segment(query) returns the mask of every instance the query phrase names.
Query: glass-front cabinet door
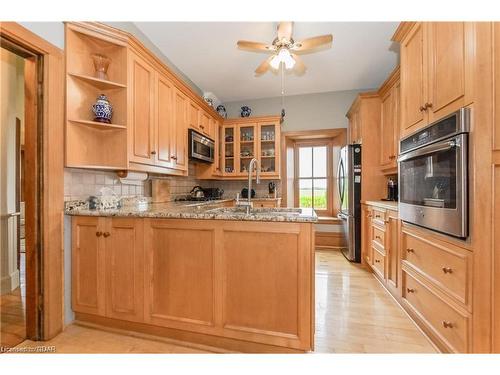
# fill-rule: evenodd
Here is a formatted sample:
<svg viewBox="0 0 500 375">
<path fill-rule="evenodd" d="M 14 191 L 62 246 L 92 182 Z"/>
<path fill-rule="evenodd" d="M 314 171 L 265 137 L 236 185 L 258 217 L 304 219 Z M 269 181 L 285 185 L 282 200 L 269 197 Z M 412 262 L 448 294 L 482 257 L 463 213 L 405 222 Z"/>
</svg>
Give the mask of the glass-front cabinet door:
<svg viewBox="0 0 500 375">
<path fill-rule="evenodd" d="M 259 158 L 261 162 L 261 174 L 264 176 L 274 176 L 279 174 L 279 154 L 280 150 L 279 148 L 280 134 L 279 123 L 267 122 L 258 123 L 259 136 L 258 134 L 259 142 Z"/>
<path fill-rule="evenodd" d="M 222 136 L 223 140 L 222 144 L 223 160 L 223 174 L 228 176 L 235 175 L 236 172 L 235 169 L 236 164 L 235 163 L 236 148 L 235 136 L 236 135 L 235 126 L 224 126 L 222 129 Z"/>
<path fill-rule="evenodd" d="M 256 124 L 241 124 L 238 126 L 239 152 L 239 157 L 238 174 L 248 175 L 249 164 L 252 158 L 256 157 L 256 132 Z"/>
</svg>

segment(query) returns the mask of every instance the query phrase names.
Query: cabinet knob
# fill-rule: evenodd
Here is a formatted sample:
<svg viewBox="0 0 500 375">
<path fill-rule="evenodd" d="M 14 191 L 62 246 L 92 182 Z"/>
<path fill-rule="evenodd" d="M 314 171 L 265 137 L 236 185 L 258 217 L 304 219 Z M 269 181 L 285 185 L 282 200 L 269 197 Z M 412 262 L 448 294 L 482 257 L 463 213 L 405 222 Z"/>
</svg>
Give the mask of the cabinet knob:
<svg viewBox="0 0 500 375">
<path fill-rule="evenodd" d="M 154 155 L 156 154 L 156 151 L 151 151 L 151 154 Z"/>
<path fill-rule="evenodd" d="M 414 293 L 415 291 L 415 290 L 411 288 L 407 288 L 407 293 Z"/>
<path fill-rule="evenodd" d="M 177 157 L 175 155 L 171 155 L 171 159 L 176 160 L 177 160 Z"/>
<path fill-rule="evenodd" d="M 110 236 L 110 233 L 109 232 L 105 232 L 104 231 L 103 236 L 106 238 Z"/>
<path fill-rule="evenodd" d="M 428 103 L 430 102 L 424 104 L 425 110 L 429 109 L 427 108 L 432 108 L 432 103 Z"/>
<path fill-rule="evenodd" d="M 379 259 L 375 259 L 376 264 L 377 263 L 380 263 L 380 260 Z"/>
<path fill-rule="evenodd" d="M 376 237 L 375 235 L 375 239 L 377 239 L 381 240 L 381 237 L 377 235 Z"/>
<path fill-rule="evenodd" d="M 96 234 L 97 238 L 98 237 L 102 236 L 103 233 L 101 231 L 97 231 Z"/>
<path fill-rule="evenodd" d="M 406 249 L 407 253 L 414 253 L 414 249 L 410 248 L 408 248 Z"/>
<path fill-rule="evenodd" d="M 451 275 L 452 271 L 452 268 L 448 267 L 442 267 L 442 270 L 445 274 L 450 273 Z"/>
<path fill-rule="evenodd" d="M 426 107 L 424 106 L 420 106 L 419 108 L 420 112 L 422 112 L 426 110 Z"/>
<path fill-rule="evenodd" d="M 447 321 L 442 321 L 443 327 L 446 328 L 453 328 L 453 324 L 451 322 Z"/>
<path fill-rule="evenodd" d="M 382 216 L 378 215 L 375 215 L 375 218 L 380 218 Z"/>
</svg>

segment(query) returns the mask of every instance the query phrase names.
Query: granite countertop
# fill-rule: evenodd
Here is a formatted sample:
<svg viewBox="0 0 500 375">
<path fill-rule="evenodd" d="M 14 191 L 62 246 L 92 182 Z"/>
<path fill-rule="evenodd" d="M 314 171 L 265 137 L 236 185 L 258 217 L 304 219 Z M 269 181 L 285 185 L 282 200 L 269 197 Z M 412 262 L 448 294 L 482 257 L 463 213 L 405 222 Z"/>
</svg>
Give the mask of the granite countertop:
<svg viewBox="0 0 500 375">
<path fill-rule="evenodd" d="M 369 205 L 387 209 L 391 210 L 398 211 L 398 202 L 396 201 L 391 201 L 373 200 L 369 200 L 367 201 L 363 201 L 362 203 Z"/>
<path fill-rule="evenodd" d="M 234 199 L 227 199 L 205 202 L 188 202 L 146 203 L 126 205 L 120 208 L 116 208 L 96 209 L 92 210 L 88 208 L 88 203 L 82 201 L 66 202 L 65 214 L 75 216 L 131 217 L 158 218 L 191 219 L 220 220 L 253 221 L 292 222 L 317 222 L 318 218 L 313 209 L 289 208 L 253 208 L 251 214 L 247 215 L 244 208 L 228 207 L 221 207 L 221 203 L 232 201 Z"/>
</svg>

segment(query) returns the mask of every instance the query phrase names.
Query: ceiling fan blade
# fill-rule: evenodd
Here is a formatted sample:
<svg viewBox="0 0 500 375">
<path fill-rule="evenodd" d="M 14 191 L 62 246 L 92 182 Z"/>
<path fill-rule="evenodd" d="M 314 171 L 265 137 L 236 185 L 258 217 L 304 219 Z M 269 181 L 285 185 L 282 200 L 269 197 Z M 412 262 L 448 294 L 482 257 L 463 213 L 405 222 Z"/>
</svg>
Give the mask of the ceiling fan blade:
<svg viewBox="0 0 500 375">
<path fill-rule="evenodd" d="M 255 75 L 258 76 L 260 76 L 268 71 L 271 67 L 270 62 L 274 56 L 275 55 L 273 55 L 269 57 L 260 64 L 255 71 Z"/>
<path fill-rule="evenodd" d="M 292 32 L 292 22 L 280 22 L 278 26 L 278 39 L 280 39 L 280 40 L 284 38 L 288 40 L 292 39 L 291 38 Z"/>
<path fill-rule="evenodd" d="M 317 50 L 322 49 L 330 48 L 333 38 L 331 34 L 327 34 L 329 35 L 324 35 L 305 39 L 299 42 L 295 43 L 295 47 L 293 47 L 293 51 L 297 53 L 304 53 L 302 54 L 316 52 Z"/>
<path fill-rule="evenodd" d="M 238 48 L 244 50 L 255 52 L 273 52 L 275 51 L 275 47 L 273 45 L 269 45 L 264 43 L 248 41 L 241 40 L 237 42 L 237 44 Z"/>
<path fill-rule="evenodd" d="M 306 67 L 302 60 L 299 56 L 295 54 L 291 54 L 291 55 L 295 61 L 295 63 L 293 67 L 293 71 L 298 75 L 300 76 L 303 75 L 306 71 Z"/>
</svg>

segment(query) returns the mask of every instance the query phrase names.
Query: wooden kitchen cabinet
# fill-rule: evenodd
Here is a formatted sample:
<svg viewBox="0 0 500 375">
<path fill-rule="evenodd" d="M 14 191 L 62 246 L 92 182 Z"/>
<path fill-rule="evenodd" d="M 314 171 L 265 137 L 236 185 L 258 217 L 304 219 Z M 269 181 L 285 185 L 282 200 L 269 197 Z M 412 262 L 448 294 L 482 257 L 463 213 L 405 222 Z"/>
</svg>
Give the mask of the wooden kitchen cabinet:
<svg viewBox="0 0 500 375">
<path fill-rule="evenodd" d="M 190 126 L 212 139 L 215 139 L 215 124 L 223 119 L 207 103 L 150 51 L 141 44 L 133 35 L 105 25 L 91 22 L 67 22 L 66 26 L 66 112 L 67 116 L 66 131 L 66 166 L 80 168 L 139 171 L 186 176 L 188 172 L 188 156 L 187 133 Z M 112 123 L 108 124 L 92 121 L 91 107 L 99 94 L 105 94 L 113 107 Z M 97 53 L 103 53 L 112 60 L 108 72 L 109 79 L 96 79 L 89 56 Z"/>
<path fill-rule="evenodd" d="M 159 166 L 169 167 L 170 168 L 174 167 L 174 159 L 177 153 L 176 132 L 175 114 L 174 95 L 175 88 L 171 82 L 162 74 L 156 75 L 155 96 L 155 135 L 155 148 L 156 152 L 155 157 L 155 164 Z"/>
<path fill-rule="evenodd" d="M 237 348 L 255 350 L 257 344 L 267 345 L 267 351 L 287 350 L 312 351 L 314 343 L 314 295 L 313 291 L 314 259 L 314 232 L 312 223 L 239 222 L 235 221 L 74 216 L 72 220 L 72 305 L 77 320 L 95 322 L 113 327 L 127 323 L 127 329 L 167 336 L 173 335 L 179 339 L 231 344 Z"/>
<path fill-rule="evenodd" d="M 370 265 L 373 271 L 396 299 L 399 299 L 401 295 L 401 285 L 400 281 L 401 265 L 401 258 L 399 242 L 399 228 L 400 222 L 397 210 L 366 204 L 364 203 L 362 213 L 362 250 L 363 258 L 366 264 Z"/>
<path fill-rule="evenodd" d="M 94 217 L 79 217 L 72 220 L 72 273 L 72 308 L 74 311 L 104 316 L 106 308 L 105 305 L 105 261 L 104 245 L 102 237 L 103 229 L 102 218 Z"/>
<path fill-rule="evenodd" d="M 256 158 L 260 161 L 261 175 L 262 178 L 274 179 L 280 179 L 281 141 L 281 131 L 280 127 L 279 116 L 274 116 L 270 117 L 264 117 L 229 119 L 225 121 L 222 127 L 221 147 L 222 173 L 222 179 L 242 179 L 247 178 L 249 165 L 252 158 Z"/>
<path fill-rule="evenodd" d="M 130 85 L 130 106 L 129 111 L 131 129 L 129 133 L 129 161 L 137 163 L 154 165 L 156 152 L 154 141 L 154 122 L 155 100 L 155 71 L 153 67 L 137 54 L 130 53 L 130 59 L 129 63 L 131 67 L 129 79 Z"/>
<path fill-rule="evenodd" d="M 418 22 L 414 23 L 402 23 L 394 35 L 393 40 L 401 43 L 401 137 L 410 134 L 472 102 L 472 81 L 474 41 L 474 24 L 465 22 Z"/>
<path fill-rule="evenodd" d="M 187 134 L 188 120 L 188 100 L 184 94 L 179 90 L 175 88 L 174 95 L 174 123 L 172 140 L 174 141 L 175 147 L 172 151 L 173 167 L 175 169 L 183 171 L 187 173 L 188 167 L 188 138 Z"/>
<path fill-rule="evenodd" d="M 140 321 L 143 317 L 143 242 L 142 221 L 133 219 L 94 217 L 74 217 L 72 223 L 72 307 L 75 312 L 79 312 L 131 321 Z"/>
<path fill-rule="evenodd" d="M 131 163 L 137 163 L 154 167 L 164 167 L 169 169 L 187 172 L 187 130 L 186 121 L 187 99 L 173 84 L 163 72 L 156 70 L 135 54 L 131 54 L 131 64 L 135 67 L 132 71 L 130 78 L 132 89 L 132 98 L 131 117 L 130 158 Z M 159 169 L 152 169 L 153 172 Z"/>
<path fill-rule="evenodd" d="M 399 67 L 397 67 L 391 74 L 381 87 L 379 93 L 381 100 L 380 138 L 380 166 L 384 173 L 397 173 L 397 158 L 399 147 L 399 135 L 400 129 L 399 125 L 400 115 L 400 90 Z"/>
</svg>

